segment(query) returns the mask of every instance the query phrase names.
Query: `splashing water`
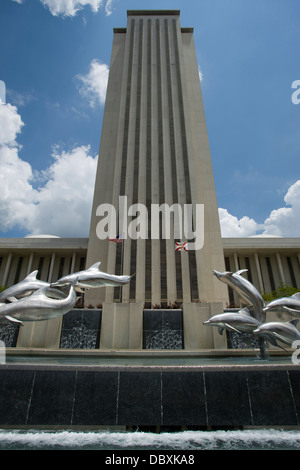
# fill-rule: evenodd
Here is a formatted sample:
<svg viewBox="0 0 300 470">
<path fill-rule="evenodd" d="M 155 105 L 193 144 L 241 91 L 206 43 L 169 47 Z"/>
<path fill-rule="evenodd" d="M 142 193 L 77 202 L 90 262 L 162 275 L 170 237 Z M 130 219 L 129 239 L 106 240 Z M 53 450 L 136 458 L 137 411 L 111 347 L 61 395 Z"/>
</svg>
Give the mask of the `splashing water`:
<svg viewBox="0 0 300 470">
<path fill-rule="evenodd" d="M 300 430 L 286 430 L 264 429 L 265 430 L 217 431 L 187 431 L 159 434 L 143 432 L 130 432 L 88 431 L 84 432 L 76 431 L 42 431 L 4 430 L 0 431 L 0 450 L 23 450 L 30 449 L 53 450 L 58 449 L 81 450 L 152 450 L 156 449 L 165 450 L 254 450 L 284 450 L 300 449 Z"/>
</svg>

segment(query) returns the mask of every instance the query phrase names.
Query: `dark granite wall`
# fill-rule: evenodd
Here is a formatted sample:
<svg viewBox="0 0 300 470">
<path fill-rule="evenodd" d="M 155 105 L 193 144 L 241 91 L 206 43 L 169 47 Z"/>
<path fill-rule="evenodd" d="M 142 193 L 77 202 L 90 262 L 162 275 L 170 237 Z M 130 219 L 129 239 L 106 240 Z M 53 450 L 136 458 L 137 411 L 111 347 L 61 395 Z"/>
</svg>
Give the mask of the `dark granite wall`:
<svg viewBox="0 0 300 470">
<path fill-rule="evenodd" d="M 242 370 L 236 371 L 170 370 L 130 370 L 125 368 L 110 370 L 80 368 L 40 367 L 34 370 L 13 366 L 0 366 L 0 425 L 27 426 L 46 425 L 74 426 L 87 425 L 189 426 L 211 426 L 215 427 L 238 426 L 294 426 L 299 425 L 300 413 L 300 370 Z"/>
</svg>

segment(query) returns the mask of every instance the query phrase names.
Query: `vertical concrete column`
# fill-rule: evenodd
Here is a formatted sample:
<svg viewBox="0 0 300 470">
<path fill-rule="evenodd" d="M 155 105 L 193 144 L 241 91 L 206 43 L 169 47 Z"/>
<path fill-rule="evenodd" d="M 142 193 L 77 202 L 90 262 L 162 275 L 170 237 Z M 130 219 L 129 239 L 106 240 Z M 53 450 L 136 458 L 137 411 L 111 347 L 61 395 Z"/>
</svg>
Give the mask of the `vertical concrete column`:
<svg viewBox="0 0 300 470">
<path fill-rule="evenodd" d="M 9 253 L 8 258 L 6 264 L 5 270 L 2 283 L 5 287 L 7 284 L 9 273 L 12 261 L 13 255 L 12 253 Z"/>
<path fill-rule="evenodd" d="M 236 252 L 235 251 L 233 255 L 234 259 L 234 265 L 235 271 L 238 271 L 240 269 L 239 266 L 238 257 Z"/>
<path fill-rule="evenodd" d="M 102 309 L 101 333 L 100 338 L 100 349 L 142 349 L 143 318 L 143 303 L 104 303 Z"/>
<path fill-rule="evenodd" d="M 23 348 L 27 348 L 58 349 L 59 347 L 62 319 L 61 317 L 45 321 L 33 322 L 28 322 L 24 323 L 24 326 L 20 327 L 17 344 L 17 347 Z"/>
<path fill-rule="evenodd" d="M 76 257 L 76 253 L 75 251 L 72 255 L 71 268 L 71 273 L 74 273 L 75 269 Z"/>
<path fill-rule="evenodd" d="M 33 251 L 32 253 L 31 251 L 28 263 L 27 271 L 27 275 L 31 273 L 33 261 L 34 255 Z"/>
<path fill-rule="evenodd" d="M 184 339 L 184 345 L 185 349 L 212 349 L 216 348 L 218 349 L 227 347 L 226 340 L 226 335 L 219 335 L 217 329 L 211 326 L 203 325 L 203 322 L 209 319 L 212 315 L 223 312 L 223 302 L 207 303 L 187 303 L 183 303 L 183 317 Z"/>
<path fill-rule="evenodd" d="M 285 277 L 283 268 L 280 253 L 278 252 L 276 252 L 276 256 L 277 264 L 279 272 L 280 281 L 284 282 L 285 284 Z"/>
<path fill-rule="evenodd" d="M 260 292 L 262 292 L 264 291 L 264 287 L 262 277 L 259 260 L 258 254 L 256 253 L 254 253 L 254 257 L 257 274 L 258 277 L 259 287 Z"/>
<path fill-rule="evenodd" d="M 51 257 L 49 273 L 47 282 L 51 282 L 53 281 L 52 278 L 54 266 L 55 260 L 56 255 L 55 252 L 53 252 Z"/>
</svg>

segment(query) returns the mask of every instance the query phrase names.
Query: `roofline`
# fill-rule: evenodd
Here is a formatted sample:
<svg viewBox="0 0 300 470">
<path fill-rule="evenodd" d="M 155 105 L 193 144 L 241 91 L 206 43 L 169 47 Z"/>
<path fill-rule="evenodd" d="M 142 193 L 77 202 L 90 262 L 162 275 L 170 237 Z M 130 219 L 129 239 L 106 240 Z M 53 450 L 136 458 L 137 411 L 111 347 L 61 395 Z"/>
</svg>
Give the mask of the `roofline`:
<svg viewBox="0 0 300 470">
<path fill-rule="evenodd" d="M 180 16 L 180 10 L 127 10 L 127 16 L 164 16 L 169 15 L 176 16 Z"/>
</svg>

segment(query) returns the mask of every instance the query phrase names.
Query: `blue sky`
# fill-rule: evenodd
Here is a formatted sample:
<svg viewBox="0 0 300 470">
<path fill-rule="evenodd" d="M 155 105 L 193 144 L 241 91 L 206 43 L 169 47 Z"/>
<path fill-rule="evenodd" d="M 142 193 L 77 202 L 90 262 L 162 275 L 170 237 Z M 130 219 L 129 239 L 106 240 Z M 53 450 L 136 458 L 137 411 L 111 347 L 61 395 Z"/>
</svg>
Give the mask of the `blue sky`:
<svg viewBox="0 0 300 470">
<path fill-rule="evenodd" d="M 32 233 L 44 233 L 68 237 L 88 237 L 94 181 L 114 27 L 126 27 L 128 9 L 181 9 L 180 26 L 193 26 L 215 181 L 223 236 L 247 236 L 264 233 L 295 237 L 300 236 L 300 102 L 300 66 L 299 58 L 300 0 L 154 0 L 150 2 L 141 0 L 0 0 L 0 79 L 6 86 L 5 103 L 3 92 L 0 107 L 0 237 L 22 237 Z"/>
</svg>

